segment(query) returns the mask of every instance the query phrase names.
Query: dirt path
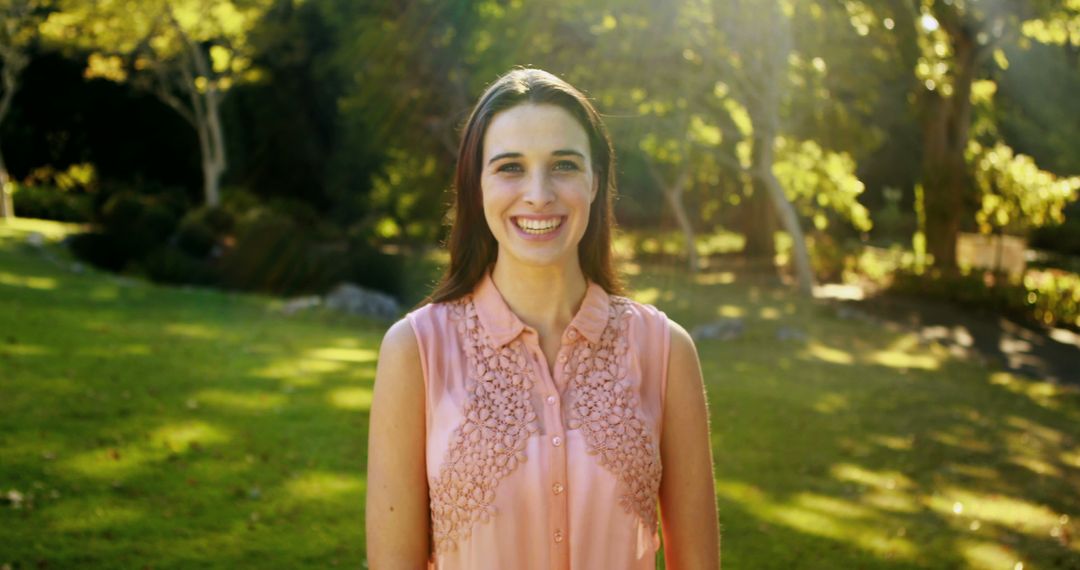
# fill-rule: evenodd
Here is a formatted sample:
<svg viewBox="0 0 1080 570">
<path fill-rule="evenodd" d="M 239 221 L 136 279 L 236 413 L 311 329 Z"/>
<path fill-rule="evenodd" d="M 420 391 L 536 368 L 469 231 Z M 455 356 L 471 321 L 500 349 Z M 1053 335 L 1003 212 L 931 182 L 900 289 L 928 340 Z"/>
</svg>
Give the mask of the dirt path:
<svg viewBox="0 0 1080 570">
<path fill-rule="evenodd" d="M 881 295 L 860 301 L 837 301 L 839 311 L 848 311 L 853 315 L 864 314 L 883 321 L 892 322 L 916 332 L 926 341 L 937 341 L 946 346 L 954 353 L 986 360 L 1014 373 L 1054 383 L 1066 383 L 1080 386 L 1080 334 L 1063 329 L 1038 328 L 999 316 L 944 302 L 893 295 Z"/>
</svg>

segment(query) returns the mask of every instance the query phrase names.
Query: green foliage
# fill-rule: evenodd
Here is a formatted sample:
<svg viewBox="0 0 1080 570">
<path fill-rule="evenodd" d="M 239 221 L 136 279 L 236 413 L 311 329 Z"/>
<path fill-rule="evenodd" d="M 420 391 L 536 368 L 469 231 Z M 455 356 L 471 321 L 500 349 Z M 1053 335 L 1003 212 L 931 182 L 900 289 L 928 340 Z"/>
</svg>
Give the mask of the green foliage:
<svg viewBox="0 0 1080 570">
<path fill-rule="evenodd" d="M 133 273 L 140 274 L 157 283 L 172 284 L 187 284 L 207 286 L 213 286 L 218 285 L 219 277 L 211 265 L 205 258 L 191 253 L 181 245 L 180 248 L 169 245 L 160 245 L 133 264 Z"/>
<path fill-rule="evenodd" d="M 818 231 L 828 228 L 830 214 L 838 217 L 860 231 L 869 231 L 872 225 L 867 209 L 857 200 L 865 187 L 855 174 L 855 162 L 849 154 L 826 151 L 815 141 L 793 141 L 782 136 L 776 143 L 777 153 L 773 170 L 791 201 L 796 204 L 801 214 L 811 220 Z"/>
<path fill-rule="evenodd" d="M 12 197 L 15 210 L 19 216 L 23 217 L 75 222 L 86 222 L 91 220 L 93 207 L 91 195 L 66 192 L 57 187 L 51 186 L 14 184 L 14 191 Z"/>
<path fill-rule="evenodd" d="M 1030 322 L 1050 326 L 1080 328 L 1080 275 L 1066 271 L 1029 269 L 1020 280 L 1007 280 L 990 272 L 974 271 L 952 275 L 935 271 L 920 273 L 902 269 L 894 274 L 890 290 L 897 292 L 944 299 L 995 312 L 1002 312 Z"/>
<path fill-rule="evenodd" d="M 984 148 L 973 141 L 969 153 L 969 159 L 975 166 L 974 181 L 982 196 L 981 208 L 976 212 L 976 220 L 982 232 L 989 233 L 994 228 L 1025 229 L 1063 222 L 1063 206 L 1076 198 L 1080 185 L 1080 176 L 1060 178 L 1049 172 L 1040 169 L 1030 157 L 1015 153 L 1007 145 L 1000 143 L 991 148 Z"/>
</svg>

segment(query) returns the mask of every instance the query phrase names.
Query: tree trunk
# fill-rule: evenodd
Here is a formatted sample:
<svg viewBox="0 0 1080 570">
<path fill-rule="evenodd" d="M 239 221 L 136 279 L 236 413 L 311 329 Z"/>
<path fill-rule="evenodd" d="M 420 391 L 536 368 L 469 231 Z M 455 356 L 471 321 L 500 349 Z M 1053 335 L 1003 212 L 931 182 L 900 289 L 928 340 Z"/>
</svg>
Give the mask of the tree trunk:
<svg viewBox="0 0 1080 570">
<path fill-rule="evenodd" d="M 204 195 L 207 206 L 215 207 L 220 205 L 220 179 L 226 168 L 225 140 L 220 115 L 220 106 L 223 95 L 218 88 L 213 70 L 202 47 L 190 39 L 176 18 L 170 4 L 166 4 L 166 15 L 174 30 L 186 45 L 188 56 L 181 58 L 182 85 L 187 92 L 191 109 L 187 109 L 165 88 L 159 89 L 158 95 L 192 124 L 198 135 L 203 173 Z M 207 81 L 203 91 L 198 86 L 198 77 Z"/>
<path fill-rule="evenodd" d="M 17 77 L 25 65 L 25 58 L 17 54 L 13 55 L 14 51 L 3 55 L 3 74 L 2 78 L 4 91 L 0 101 L 0 125 L 8 113 L 17 85 Z M 0 148 L 0 219 L 11 219 L 15 217 L 10 181 L 10 176 L 3 159 L 2 148 Z"/>
<path fill-rule="evenodd" d="M 955 272 L 957 268 L 956 245 L 962 222 L 970 211 L 968 167 L 965 154 L 968 143 L 972 109 L 971 90 L 975 74 L 977 47 L 967 28 L 956 26 L 948 28 L 953 43 L 955 72 L 952 78 L 952 95 L 946 96 L 938 90 L 925 89 L 922 93 L 923 111 L 923 144 L 922 179 L 925 195 L 927 251 L 933 256 L 933 264 L 946 272 Z"/>
<path fill-rule="evenodd" d="M 750 179 L 754 189 L 743 207 L 744 213 L 741 224 L 741 228 L 746 240 L 743 254 L 749 259 L 766 259 L 771 267 L 776 254 L 774 234 L 777 226 L 776 219 L 767 187 L 759 177 L 754 176 Z M 755 147 L 761 143 L 756 138 L 753 142 L 752 158 L 755 162 L 752 166 L 753 170 L 760 166 L 756 162 L 762 158 L 762 152 Z"/>
<path fill-rule="evenodd" d="M 10 179 L 6 164 L 3 159 L 2 150 L 0 148 L 0 219 L 13 219 L 15 215 L 13 204 L 13 198 L 10 189 Z"/>
<path fill-rule="evenodd" d="M 762 153 L 759 161 L 755 156 L 755 162 L 758 166 L 753 175 L 758 178 L 766 188 L 774 210 L 778 215 L 781 226 L 791 236 L 793 243 L 792 260 L 799 292 L 807 297 L 812 296 L 814 281 L 804 234 L 801 228 L 797 214 L 772 170 L 774 159 L 774 145 L 765 142 L 754 147 Z M 768 141 L 776 140 L 771 133 L 762 133 L 768 136 Z"/>
<path fill-rule="evenodd" d="M 690 273 L 696 273 L 700 267 L 696 248 L 696 237 L 691 220 L 687 213 L 682 199 L 684 190 L 689 178 L 689 168 L 685 160 L 674 183 L 669 184 L 651 161 L 647 160 L 646 164 L 653 179 L 660 187 L 673 212 L 680 229 L 684 235 L 688 267 Z"/>
<path fill-rule="evenodd" d="M 699 263 L 696 245 L 696 237 L 689 217 L 686 212 L 682 198 L 684 186 L 681 182 L 664 190 L 665 197 L 671 206 L 677 222 L 684 236 L 686 244 L 686 252 L 689 272 L 696 273 L 699 268 Z"/>
</svg>

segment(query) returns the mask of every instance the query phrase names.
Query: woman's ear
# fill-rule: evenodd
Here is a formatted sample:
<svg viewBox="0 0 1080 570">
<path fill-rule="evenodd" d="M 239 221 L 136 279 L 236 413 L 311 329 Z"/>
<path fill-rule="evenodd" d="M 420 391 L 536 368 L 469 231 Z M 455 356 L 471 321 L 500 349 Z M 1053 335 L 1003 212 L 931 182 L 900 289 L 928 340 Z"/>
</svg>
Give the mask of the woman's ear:
<svg viewBox="0 0 1080 570">
<path fill-rule="evenodd" d="M 590 203 L 593 203 L 598 193 L 599 187 L 600 176 L 599 176 L 594 172 L 592 188 L 592 193 L 590 199 Z"/>
</svg>

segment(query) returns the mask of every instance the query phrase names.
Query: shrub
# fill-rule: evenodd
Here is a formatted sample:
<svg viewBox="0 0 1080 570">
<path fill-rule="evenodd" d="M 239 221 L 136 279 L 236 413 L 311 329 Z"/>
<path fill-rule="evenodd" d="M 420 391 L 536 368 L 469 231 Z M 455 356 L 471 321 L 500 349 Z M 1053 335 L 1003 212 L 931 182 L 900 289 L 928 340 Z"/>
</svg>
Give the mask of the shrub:
<svg viewBox="0 0 1080 570">
<path fill-rule="evenodd" d="M 117 272 L 122 270 L 132 258 L 131 249 L 124 238 L 111 233 L 99 232 L 90 232 L 71 235 L 67 240 L 68 247 L 76 257 L 102 269 Z"/>
<path fill-rule="evenodd" d="M 167 245 L 162 245 L 154 249 L 135 265 L 135 270 L 155 282 L 177 284 L 216 285 L 219 279 L 217 274 L 208 262 L 175 247 Z"/>
<path fill-rule="evenodd" d="M 235 223 L 232 213 L 221 207 L 211 207 L 203 206 L 188 212 L 180 222 L 174 236 L 174 242 L 181 250 L 196 258 L 206 258 L 216 244 L 220 242 L 234 229 Z"/>
<path fill-rule="evenodd" d="M 1028 321 L 1050 326 L 1063 326 L 1080 329 L 1080 275 L 1066 271 L 1029 269 L 1020 280 L 1007 280 L 988 272 L 973 272 L 955 275 L 948 275 L 935 271 L 917 274 L 908 269 L 895 272 L 890 291 L 930 296 L 957 302 L 963 304 L 1007 313 Z"/>
<path fill-rule="evenodd" d="M 320 262 L 324 256 L 315 249 L 309 236 L 289 217 L 263 208 L 248 213 L 239 223 L 234 245 L 225 251 L 214 263 L 221 276 L 223 285 L 230 288 L 288 295 L 319 292 L 335 279 L 327 273 L 340 272 L 341 267 L 330 267 Z"/>
<path fill-rule="evenodd" d="M 342 277 L 348 281 L 370 289 L 379 290 L 400 298 L 403 288 L 404 263 L 401 256 L 389 254 L 380 251 L 364 240 L 354 239 L 350 241 L 346 257 L 347 271 Z"/>
<path fill-rule="evenodd" d="M 53 186 L 17 185 L 12 196 L 14 209 L 17 215 L 21 217 L 46 219 L 69 222 L 89 222 L 92 217 L 92 199 L 91 195 L 66 192 Z"/>
</svg>

